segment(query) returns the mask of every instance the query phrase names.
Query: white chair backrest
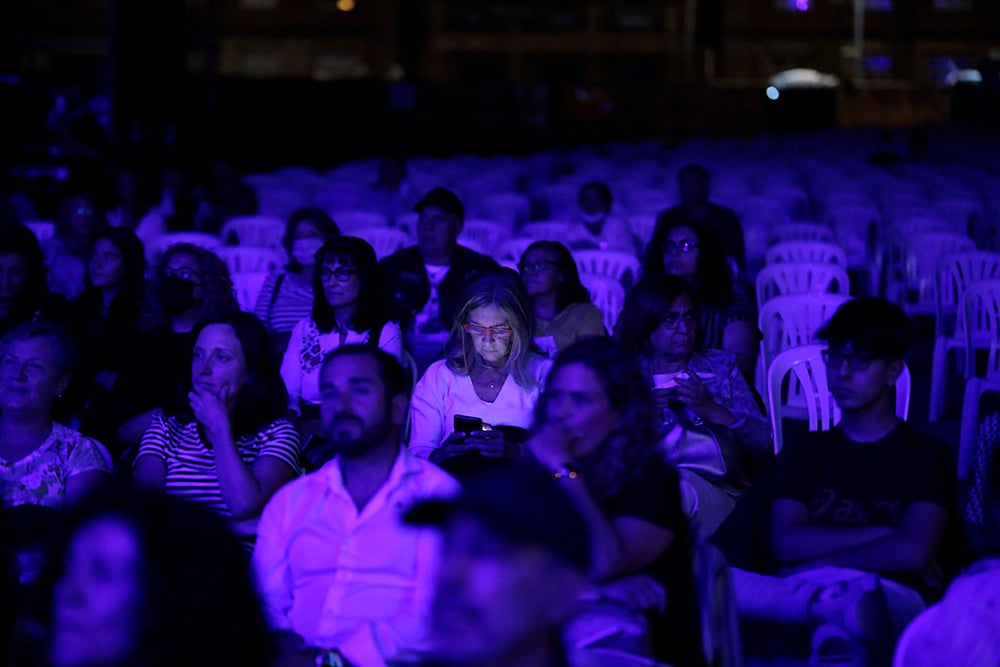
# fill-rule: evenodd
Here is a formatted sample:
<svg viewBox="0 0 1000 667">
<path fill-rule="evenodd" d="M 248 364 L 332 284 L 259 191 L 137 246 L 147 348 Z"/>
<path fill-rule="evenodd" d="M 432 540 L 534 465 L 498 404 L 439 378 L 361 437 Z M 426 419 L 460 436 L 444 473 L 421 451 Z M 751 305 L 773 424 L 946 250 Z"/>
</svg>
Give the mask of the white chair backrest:
<svg viewBox="0 0 1000 667">
<path fill-rule="evenodd" d="M 266 272 L 276 270 L 285 263 L 285 255 L 271 248 L 250 246 L 223 246 L 215 252 L 226 262 L 231 274 L 249 272 Z"/>
<path fill-rule="evenodd" d="M 510 231 L 504 224 L 488 220 L 465 220 L 463 228 L 458 240 L 459 244 L 468 245 L 468 240 L 487 250 L 487 254 L 491 254 L 499 248 L 500 244 L 510 238 Z"/>
<path fill-rule="evenodd" d="M 632 282 L 638 277 L 640 265 L 639 259 L 630 253 L 607 250 L 578 250 L 573 253 L 581 275 L 596 275 L 613 279 L 622 282 L 630 277 Z"/>
<path fill-rule="evenodd" d="M 613 331 L 622 310 L 625 298 L 625 289 L 619 281 L 612 278 L 592 274 L 582 275 L 581 281 L 590 293 L 592 302 L 601 311 L 605 327 L 610 335 Z"/>
<path fill-rule="evenodd" d="M 782 418 L 787 417 L 802 418 L 802 410 L 793 410 L 797 406 L 804 406 L 804 415 L 809 431 L 828 430 L 839 422 L 841 413 L 829 389 L 826 367 L 822 359 L 822 352 L 827 345 L 814 344 L 791 348 L 778 354 L 771 363 L 767 373 L 767 389 L 768 409 L 774 435 L 775 454 L 779 453 L 783 446 Z M 911 375 L 906 365 L 896 383 L 896 415 L 902 419 L 907 419 L 911 389 Z"/>
<path fill-rule="evenodd" d="M 788 262 L 763 266 L 756 278 L 756 292 L 758 308 L 774 297 L 789 294 L 831 293 L 849 295 L 849 279 L 845 268 L 831 264 L 824 264 Z"/>
<path fill-rule="evenodd" d="M 538 239 L 517 236 L 502 243 L 494 256 L 499 261 L 509 261 L 515 264 L 519 262 L 525 251 L 531 244 L 535 243 Z"/>
<path fill-rule="evenodd" d="M 525 225 L 518 232 L 518 237 L 528 238 L 534 240 L 546 240 L 561 241 L 565 239 L 568 227 L 568 223 L 561 221 L 544 221 L 542 222 L 532 222 Z"/>
<path fill-rule="evenodd" d="M 765 256 L 765 264 L 772 264 L 783 262 L 830 263 L 847 268 L 847 259 L 844 249 L 835 243 L 820 241 L 783 241 L 769 248 Z"/>
<path fill-rule="evenodd" d="M 278 217 L 262 215 L 258 216 L 242 216 L 229 219 L 220 227 L 219 238 L 224 243 L 233 243 L 240 245 L 275 248 L 281 248 L 281 241 L 286 225 L 284 220 Z"/>
<path fill-rule="evenodd" d="M 270 272 L 267 271 L 248 271 L 230 274 L 233 284 L 233 288 L 236 298 L 241 310 L 248 312 L 254 312 L 258 296 L 265 281 Z"/>
<path fill-rule="evenodd" d="M 376 255 L 379 259 L 386 257 L 403 248 L 411 245 L 409 236 L 400 229 L 385 227 L 377 227 L 361 230 L 357 230 L 356 235 L 369 243 L 375 251 Z"/>
<path fill-rule="evenodd" d="M 895 299 L 905 307 L 918 308 L 923 312 L 934 313 L 936 308 L 936 284 L 937 268 L 942 257 L 946 255 L 975 251 L 975 243 L 965 234 L 941 232 L 932 232 L 912 235 L 901 244 L 902 278 L 903 294 L 897 293 Z"/>
<path fill-rule="evenodd" d="M 959 312 L 967 286 L 975 281 L 1000 279 L 1000 253 L 979 251 L 945 255 L 939 260 L 936 278 L 936 335 L 949 335 L 962 329 L 962 318 Z"/>
<path fill-rule="evenodd" d="M 502 223 L 508 230 L 515 231 L 530 218 L 530 202 L 528 198 L 517 193 L 497 193 L 488 195 L 482 198 L 477 207 L 479 215 L 486 219 Z"/>
<path fill-rule="evenodd" d="M 36 237 L 39 243 L 43 244 L 55 235 L 55 225 L 54 221 L 48 220 L 30 220 L 20 223 L 24 226 L 31 230 Z"/>
<path fill-rule="evenodd" d="M 176 244 L 185 243 L 197 246 L 216 253 L 223 246 L 217 235 L 199 232 L 169 232 L 152 238 L 146 244 L 147 263 L 151 266 L 155 265 L 165 251 Z"/>
<path fill-rule="evenodd" d="M 767 368 L 778 353 L 790 348 L 815 343 L 815 332 L 830 318 L 839 306 L 852 297 L 838 294 L 795 294 L 789 295 L 777 296 L 769 300 L 761 307 L 758 318 L 758 326 L 763 335 L 760 345 L 763 368 Z"/>
<path fill-rule="evenodd" d="M 836 239 L 834 230 L 825 224 L 808 222 L 792 222 L 794 223 L 778 224 L 770 228 L 769 245 L 790 241 L 815 241 L 831 243 L 835 243 Z"/>
<path fill-rule="evenodd" d="M 388 227 L 388 221 L 385 214 L 377 212 L 367 211 L 350 210 L 348 211 L 339 211 L 329 213 L 335 222 L 343 235 L 356 235 L 362 231 L 367 229 L 379 227 Z"/>
<path fill-rule="evenodd" d="M 965 374 L 967 379 L 979 377 L 991 380 L 1000 380 L 1000 279 L 973 282 L 967 286 L 963 300 L 964 322 L 966 341 L 966 363 Z M 977 357 L 974 350 L 984 349 L 988 351 L 985 373 L 978 372 Z"/>
</svg>

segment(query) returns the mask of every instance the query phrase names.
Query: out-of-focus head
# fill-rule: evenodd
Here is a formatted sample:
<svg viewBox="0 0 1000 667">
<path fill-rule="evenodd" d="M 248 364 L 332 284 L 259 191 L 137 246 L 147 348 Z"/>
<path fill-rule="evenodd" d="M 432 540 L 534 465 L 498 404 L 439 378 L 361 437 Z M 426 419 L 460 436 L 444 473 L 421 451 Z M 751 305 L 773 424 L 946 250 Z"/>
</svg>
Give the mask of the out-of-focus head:
<svg viewBox="0 0 1000 667">
<path fill-rule="evenodd" d="M 465 215 L 464 207 L 459 198 L 454 192 L 441 187 L 435 187 L 426 193 L 414 207 L 414 211 L 418 213 L 418 219 L 416 224 L 417 244 L 425 257 L 435 257 L 449 254 L 453 251 L 463 227 Z"/>
<path fill-rule="evenodd" d="M 560 311 L 572 303 L 590 303 L 590 295 L 580 280 L 578 267 L 569 250 L 560 242 L 543 240 L 532 243 L 524 252 L 518 264 L 518 269 L 527 293 L 533 298 L 555 292 L 556 296 L 556 307 Z"/>
<path fill-rule="evenodd" d="M 324 210 L 314 207 L 299 208 L 292 213 L 288 219 L 282 239 L 282 244 L 290 259 L 288 268 L 292 270 L 298 270 L 305 266 L 310 266 L 314 263 L 315 254 L 326 240 L 340 235 L 340 230 L 332 218 Z"/>
<path fill-rule="evenodd" d="M 91 667 L 95 665 L 142 664 L 147 666 L 233 664 L 261 666 L 267 664 L 271 649 L 260 603 L 249 577 L 242 548 L 221 518 L 191 503 L 181 503 L 161 494 L 149 495 L 115 489 L 89 499 L 71 513 L 50 574 L 52 586 L 52 629 L 48 651 L 50 663 L 56 667 Z"/>
<path fill-rule="evenodd" d="M 695 228 L 687 225 L 677 225 L 668 230 L 660 246 L 662 254 L 664 274 L 679 276 L 691 282 L 697 279 L 700 255 L 701 240 Z"/>
<path fill-rule="evenodd" d="M 677 221 L 660 227 L 647 248 L 642 271 L 643 276 L 658 276 L 666 273 L 683 277 L 694 286 L 703 302 L 724 303 L 730 298 L 733 287 L 732 269 L 722 244 L 718 236 L 702 224 L 691 222 Z"/>
<path fill-rule="evenodd" d="M 634 354 L 648 358 L 655 356 L 688 357 L 695 351 L 698 331 L 697 297 L 693 288 L 682 278 L 670 275 L 648 277 L 641 280 L 629 290 L 615 332 L 616 337 Z"/>
<path fill-rule="evenodd" d="M 88 193 L 79 193 L 70 196 L 61 203 L 58 217 L 56 221 L 56 233 L 62 237 L 71 235 L 83 238 L 92 238 L 96 232 L 107 224 L 104 212 L 100 206 L 96 196 Z"/>
<path fill-rule="evenodd" d="M 350 324 L 356 331 L 363 331 L 375 325 L 384 306 L 384 282 L 375 252 L 368 242 L 358 237 L 341 236 L 326 240 L 317 253 L 312 283 L 314 292 L 313 318 L 322 331 L 330 331 L 334 323 L 334 309 L 350 306 L 355 307 L 355 313 Z"/>
<path fill-rule="evenodd" d="M 585 582 L 590 560 L 589 528 L 574 503 L 545 470 L 505 464 L 469 480 L 455 498 L 423 501 L 407 512 L 406 521 L 411 524 L 439 526 L 443 533 L 443 552 L 432 608 L 433 651 L 442 661 L 471 664 L 516 653 L 526 645 L 543 644 L 554 635 L 570 613 Z"/>
<path fill-rule="evenodd" d="M 707 169 L 699 165 L 689 164 L 680 169 L 677 176 L 678 193 L 683 204 L 700 204 L 707 201 L 710 189 L 710 177 Z"/>
<path fill-rule="evenodd" d="M 88 266 L 88 281 L 93 287 L 127 286 L 138 292 L 143 285 L 146 266 L 145 254 L 143 244 L 133 231 L 122 227 L 107 227 L 98 232 L 95 237 L 95 244 Z"/>
<path fill-rule="evenodd" d="M 405 372 L 394 356 L 382 350 L 365 345 L 339 346 L 324 359 L 320 372 L 321 416 L 324 430 L 335 452 L 345 456 L 360 456 L 380 447 L 398 447 L 398 434 L 406 418 L 409 388 Z"/>
<path fill-rule="evenodd" d="M 0 225 L 0 303 L 36 298 L 47 290 L 46 284 L 44 258 L 37 238 L 31 230 L 19 224 Z"/>
<path fill-rule="evenodd" d="M 168 316 L 179 315 L 196 309 L 200 316 L 205 317 L 239 310 L 233 294 L 233 285 L 228 267 L 224 261 L 213 252 L 189 243 L 181 243 L 169 247 L 158 260 L 150 282 L 150 289 L 156 300 L 153 305 Z"/>
<path fill-rule="evenodd" d="M 46 322 L 30 322 L 11 329 L 0 341 L 0 408 L 6 411 L 20 410 L 50 412 L 55 401 L 67 388 L 71 374 L 78 360 L 77 349 L 71 334 L 62 327 Z"/>
<path fill-rule="evenodd" d="M 578 195 L 578 204 L 581 211 L 587 216 L 591 216 L 599 214 L 606 214 L 610 212 L 613 202 L 612 194 L 610 189 L 605 183 L 598 181 L 592 181 L 581 186 Z"/>
</svg>

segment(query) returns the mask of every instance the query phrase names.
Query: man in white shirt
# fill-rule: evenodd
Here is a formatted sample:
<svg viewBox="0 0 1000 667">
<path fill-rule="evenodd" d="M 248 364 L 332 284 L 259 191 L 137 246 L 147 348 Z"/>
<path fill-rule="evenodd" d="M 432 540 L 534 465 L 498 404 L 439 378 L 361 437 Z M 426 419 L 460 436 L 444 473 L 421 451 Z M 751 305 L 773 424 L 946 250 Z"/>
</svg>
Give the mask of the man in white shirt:
<svg viewBox="0 0 1000 667">
<path fill-rule="evenodd" d="M 338 454 L 318 471 L 288 484 L 276 493 L 261 515 L 253 563 L 269 618 L 279 634 L 283 665 L 353 664 L 365 666 L 385 664 L 383 659 L 423 647 L 433 577 L 438 558 L 438 540 L 430 531 L 415 531 L 401 525 L 402 513 L 420 499 L 456 494 L 457 483 L 432 463 L 411 456 L 399 441 L 408 401 L 406 376 L 395 357 L 370 346 L 346 345 L 330 353 L 320 370 L 321 418 L 327 435 Z"/>
</svg>

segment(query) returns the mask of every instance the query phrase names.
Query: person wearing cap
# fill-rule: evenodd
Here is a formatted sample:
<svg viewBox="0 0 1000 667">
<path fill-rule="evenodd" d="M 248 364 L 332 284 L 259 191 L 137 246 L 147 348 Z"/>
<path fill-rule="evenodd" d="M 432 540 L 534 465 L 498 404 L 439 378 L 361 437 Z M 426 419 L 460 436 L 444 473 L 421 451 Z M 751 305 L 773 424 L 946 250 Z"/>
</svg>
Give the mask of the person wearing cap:
<svg viewBox="0 0 1000 667">
<path fill-rule="evenodd" d="M 442 187 L 434 187 L 413 208 L 419 215 L 416 225 L 417 244 L 402 249 L 383 260 L 382 264 L 390 289 L 390 318 L 417 334 L 446 334 L 451 327 L 459 306 L 458 295 L 463 287 L 477 278 L 500 269 L 498 264 L 491 258 L 458 244 L 457 239 L 463 228 L 465 211 L 462 203 L 456 194 Z"/>
<path fill-rule="evenodd" d="M 438 537 L 432 530 L 417 531 L 402 526 L 401 513 L 422 499 L 456 494 L 458 483 L 429 461 L 413 457 L 400 443 L 400 431 L 406 415 L 409 385 L 404 371 L 393 355 L 368 345 L 344 345 L 328 354 L 320 370 L 321 420 L 336 455 L 319 470 L 285 485 L 264 508 L 258 527 L 258 538 L 252 560 L 271 625 L 279 634 L 282 666 L 343 665 L 379 666 L 402 651 L 420 648 L 425 637 L 433 575 L 437 562 Z"/>
<path fill-rule="evenodd" d="M 432 604 L 430 649 L 427 664 L 455 667 L 553 667 L 567 664 L 560 636 L 563 624 L 570 617 L 587 586 L 590 550 L 587 525 L 570 497 L 543 468 L 521 464 L 509 464 L 484 472 L 466 483 L 458 497 L 420 502 L 405 515 L 407 524 L 438 526 L 443 535 L 443 551 Z"/>
<path fill-rule="evenodd" d="M 842 414 L 841 422 L 830 431 L 805 433 L 799 441 L 787 441 L 775 464 L 770 512 L 770 542 L 781 577 L 734 570 L 734 589 L 743 619 L 819 625 L 813 636 L 813 654 L 815 659 L 875 660 L 908 621 L 923 609 L 927 600 L 941 595 L 946 559 L 942 547 L 956 493 L 956 466 L 947 445 L 895 416 L 895 387 L 912 334 L 909 320 L 899 307 L 881 298 L 860 298 L 842 304 L 816 336 L 829 344 L 823 354 L 829 389 Z"/>
</svg>

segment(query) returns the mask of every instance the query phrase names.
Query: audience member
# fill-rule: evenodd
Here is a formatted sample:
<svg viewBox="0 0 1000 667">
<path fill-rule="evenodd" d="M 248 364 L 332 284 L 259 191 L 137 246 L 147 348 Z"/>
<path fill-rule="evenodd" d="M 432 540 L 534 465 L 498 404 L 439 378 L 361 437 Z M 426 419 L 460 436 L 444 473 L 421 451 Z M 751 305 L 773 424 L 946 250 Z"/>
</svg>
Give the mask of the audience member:
<svg viewBox="0 0 1000 667">
<path fill-rule="evenodd" d="M 262 513 L 253 562 L 273 628 L 278 631 L 283 652 L 281 665 L 343 664 L 341 656 L 354 664 L 373 667 L 406 652 L 425 648 L 432 579 L 436 568 L 438 542 L 432 532 L 407 529 L 401 523 L 401 513 L 418 500 L 456 493 L 458 484 L 434 465 L 411 455 L 399 442 L 407 408 L 408 379 L 395 357 L 371 346 L 345 344 L 328 354 L 319 372 L 324 432 L 337 454 L 319 470 L 281 488 Z"/>
<path fill-rule="evenodd" d="M 137 168 L 133 167 L 118 168 L 114 176 L 115 184 L 115 191 L 113 195 L 113 203 L 107 212 L 108 224 L 112 227 L 119 227 L 134 231 L 138 231 L 143 220 L 152 205 L 152 199 L 149 178 Z"/>
<path fill-rule="evenodd" d="M 151 424 L 156 410 L 171 414 L 181 414 L 188 406 L 189 377 L 187 371 L 191 366 L 196 324 L 205 318 L 236 312 L 239 308 L 233 294 L 232 282 L 225 262 L 212 252 L 191 244 L 182 243 L 169 247 L 158 261 L 147 284 L 147 295 L 140 321 L 140 333 L 127 344 L 120 372 L 106 401 L 92 403 L 83 425 L 106 442 L 113 443 L 116 453 L 138 445 L 143 434 Z"/>
<path fill-rule="evenodd" d="M 498 270 L 498 265 L 492 258 L 475 252 L 456 243 L 464 222 L 464 208 L 458 197 L 451 191 L 438 187 L 427 192 L 414 208 L 419 215 L 417 222 L 417 244 L 401 250 L 381 261 L 389 284 L 390 314 L 392 319 L 400 322 L 405 330 L 418 334 L 442 334 L 450 330 L 460 305 L 459 294 L 463 287 L 482 275 Z"/>
<path fill-rule="evenodd" d="M 738 217 L 732 210 L 709 201 L 710 187 L 710 175 L 704 167 L 694 164 L 690 164 L 681 168 L 677 176 L 677 185 L 680 203 L 659 214 L 653 236 L 654 239 L 666 237 L 666 229 L 682 224 L 693 225 L 702 225 L 715 234 L 723 242 L 723 250 L 732 267 L 734 276 L 746 269 L 746 250 L 743 229 Z"/>
<path fill-rule="evenodd" d="M 763 620 L 804 625 L 812 621 L 821 624 L 813 636 L 814 659 L 878 661 L 892 638 L 943 589 L 943 539 L 955 497 L 955 465 L 947 446 L 896 417 L 894 389 L 912 333 L 910 322 L 900 308 L 881 298 L 864 298 L 844 303 L 816 336 L 830 345 L 824 354 L 830 391 L 843 416 L 831 431 L 807 433 L 800 442 L 787 441 L 775 464 L 770 546 L 785 576 L 774 577 L 734 569 L 734 582 L 741 615 L 746 620 Z"/>
<path fill-rule="evenodd" d="M 645 635 L 652 643 L 652 654 L 676 666 L 705 665 L 700 628 L 700 608 L 692 564 L 692 534 L 682 509 L 678 473 L 657 457 L 658 417 L 647 383 L 636 381 L 643 376 L 639 361 L 618 342 L 604 338 L 582 340 L 560 352 L 547 379 L 545 389 L 536 404 L 534 430 L 525 448 L 565 486 L 586 518 L 592 541 L 592 579 L 600 585 L 595 602 L 609 602 L 615 609 L 616 619 L 626 615 L 630 625 L 640 631 L 647 622 Z M 623 610 L 645 614 L 645 623 L 624 614 Z"/>
<path fill-rule="evenodd" d="M 302 208 L 293 212 L 287 222 L 282 240 L 282 244 L 290 259 L 283 270 L 270 273 L 263 284 L 256 303 L 255 312 L 264 323 L 276 343 L 276 349 L 283 354 L 291 331 L 297 323 L 310 315 L 314 298 L 312 283 L 317 253 L 326 241 L 340 235 L 338 227 L 328 214 L 317 208 Z"/>
<path fill-rule="evenodd" d="M 561 638 L 562 626 L 576 609 L 588 581 L 590 548 L 587 523 L 568 494 L 542 469 L 520 465 L 501 466 L 467 483 L 457 497 L 449 500 L 429 500 L 418 504 L 405 515 L 408 524 L 438 526 L 443 534 L 443 550 L 432 603 L 430 664 L 454 667 L 560 667 L 568 664 Z"/>
<path fill-rule="evenodd" d="M 253 215 L 258 214 L 258 202 L 256 193 L 251 187 L 243 183 L 235 166 L 229 160 L 219 159 L 212 164 L 208 182 L 196 190 L 194 196 L 195 206 L 192 226 L 194 230 L 214 234 L 218 232 L 225 221 L 234 217 Z"/>
<path fill-rule="evenodd" d="M 534 404 L 550 362 L 535 351 L 533 343 L 533 317 L 527 297 L 514 272 L 505 272 L 483 278 L 470 285 L 463 294 L 464 303 L 455 320 L 446 348 L 446 359 L 433 362 L 415 386 L 410 413 L 410 447 L 413 454 L 442 463 L 457 456 L 475 466 L 481 456 L 494 459 L 519 457 L 518 443 L 524 438 L 517 432 L 530 426 Z M 483 422 L 470 427 L 456 424 L 456 418 L 468 417 Z"/>
<path fill-rule="evenodd" d="M 690 516 L 697 516 L 700 528 L 710 535 L 734 507 L 749 482 L 747 464 L 759 464 L 773 449 L 770 424 L 758 407 L 752 391 L 736 366 L 733 355 L 719 350 L 695 351 L 699 320 L 697 295 L 687 282 L 675 275 L 645 278 L 629 291 L 615 334 L 631 353 L 641 360 L 647 379 L 652 381 L 654 399 L 661 416 L 661 454 L 680 472 L 684 508 Z"/>
<path fill-rule="evenodd" d="M 64 297 L 51 293 L 47 288 L 45 263 L 37 238 L 30 229 L 18 224 L 0 226 L 0 336 L 16 326 L 27 322 L 43 320 L 65 324 L 70 321 L 71 307 Z"/>
<path fill-rule="evenodd" d="M 738 367 L 748 381 L 753 377 L 759 345 L 759 334 L 754 306 L 739 284 L 735 283 L 731 272 L 727 268 L 719 238 L 707 228 L 701 225 L 679 222 L 659 225 L 647 249 L 643 270 L 643 276 L 654 277 L 666 274 L 681 276 L 695 289 L 700 305 L 701 320 L 699 350 L 720 349 L 735 354 Z"/>
<path fill-rule="evenodd" d="M 565 242 L 566 246 L 573 250 L 590 249 L 612 250 L 635 254 L 636 248 L 632 233 L 625 219 L 612 214 L 613 199 L 610 188 L 603 182 L 593 181 L 583 184 L 580 188 L 578 197 L 579 209 L 579 219 L 570 224 Z"/>
<path fill-rule="evenodd" d="M 592 304 L 589 292 L 580 281 L 577 265 L 571 254 L 563 244 L 555 241 L 536 241 L 525 250 L 518 265 L 519 272 L 529 297 L 536 322 L 534 336 L 536 344 L 551 356 L 561 349 L 583 337 L 607 335 L 601 311 Z"/>
<path fill-rule="evenodd" d="M 299 437 L 293 425 L 284 418 L 288 399 L 265 327 L 253 314 L 238 312 L 224 317 L 208 318 L 196 327 L 188 411 L 168 416 L 155 416 L 143 437 L 134 464 L 136 483 L 204 506 L 232 520 L 231 526 L 248 543 L 252 543 L 258 515 L 275 491 L 301 473 L 299 462 Z"/>
<path fill-rule="evenodd" d="M 60 206 L 58 215 L 55 221 L 55 234 L 42 245 L 48 272 L 48 283 L 51 290 L 70 299 L 76 298 L 85 286 L 86 267 L 93 249 L 96 233 L 107 225 L 107 219 L 95 196 L 85 193 L 70 195 Z"/>
<path fill-rule="evenodd" d="M 142 665 L 146 667 L 217 667 L 222 664 L 261 667 L 270 666 L 273 653 L 259 599 L 246 568 L 240 566 L 240 546 L 219 518 L 199 507 L 160 496 L 117 490 L 86 500 L 71 516 L 55 554 L 52 577 L 51 618 L 46 664 L 56 667 L 77 667 L 99 665 Z"/>
<path fill-rule="evenodd" d="M 323 432 L 319 419 L 320 391 L 320 366 L 326 354 L 344 344 L 364 343 L 384 349 L 398 358 L 402 355 L 402 336 L 398 325 L 388 320 L 385 307 L 384 281 L 374 250 L 365 240 L 355 237 L 337 237 L 326 241 L 316 253 L 312 279 L 313 295 L 312 313 L 294 325 L 281 366 L 281 375 L 288 390 L 290 408 L 299 415 L 298 425 L 303 435 L 321 441 Z"/>
</svg>

